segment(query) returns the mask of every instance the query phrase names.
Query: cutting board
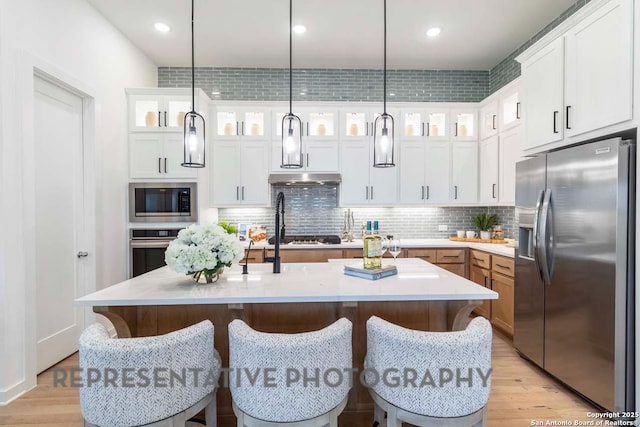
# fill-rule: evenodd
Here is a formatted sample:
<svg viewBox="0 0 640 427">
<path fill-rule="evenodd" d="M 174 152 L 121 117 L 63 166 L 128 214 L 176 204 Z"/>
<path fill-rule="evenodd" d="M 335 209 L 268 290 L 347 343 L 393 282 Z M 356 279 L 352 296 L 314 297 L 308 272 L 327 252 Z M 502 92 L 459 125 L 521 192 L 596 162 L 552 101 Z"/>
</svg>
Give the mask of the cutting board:
<svg viewBox="0 0 640 427">
<path fill-rule="evenodd" d="M 449 240 L 454 241 L 467 242 L 486 243 L 501 244 L 505 244 L 509 242 L 505 239 L 490 239 L 470 238 L 449 237 Z"/>
</svg>

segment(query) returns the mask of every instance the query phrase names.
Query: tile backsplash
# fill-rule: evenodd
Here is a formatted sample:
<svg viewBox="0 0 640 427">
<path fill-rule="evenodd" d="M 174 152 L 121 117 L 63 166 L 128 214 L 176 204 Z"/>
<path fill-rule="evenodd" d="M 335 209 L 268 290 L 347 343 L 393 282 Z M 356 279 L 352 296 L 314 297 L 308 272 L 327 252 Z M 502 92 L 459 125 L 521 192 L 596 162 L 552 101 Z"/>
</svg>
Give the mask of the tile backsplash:
<svg viewBox="0 0 640 427">
<path fill-rule="evenodd" d="M 498 223 L 503 226 L 505 237 L 513 238 L 515 233 L 514 207 L 487 207 L 364 207 L 352 208 L 354 215 L 356 233 L 364 220 L 379 220 L 381 234 L 386 235 L 391 234 L 398 238 L 445 238 L 461 229 L 474 230 L 471 217 L 483 212 L 498 214 Z M 285 193 L 285 221 L 288 234 L 341 234 L 344 222 L 344 215 L 347 209 L 339 207 L 339 187 L 329 185 L 304 187 L 272 186 L 272 203 L 278 191 Z M 220 208 L 218 214 L 219 220 L 233 223 L 244 222 L 265 225 L 269 236 L 274 235 L 274 208 Z M 448 225 L 448 231 L 438 231 L 438 225 Z"/>
</svg>

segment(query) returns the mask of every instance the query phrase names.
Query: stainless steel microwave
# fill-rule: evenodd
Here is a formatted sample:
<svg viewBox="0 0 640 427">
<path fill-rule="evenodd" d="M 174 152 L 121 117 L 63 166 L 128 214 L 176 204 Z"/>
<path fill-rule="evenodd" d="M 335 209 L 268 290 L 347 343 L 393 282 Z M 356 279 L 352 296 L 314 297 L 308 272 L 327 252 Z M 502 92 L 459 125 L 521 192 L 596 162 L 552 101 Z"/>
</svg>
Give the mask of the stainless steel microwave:
<svg viewBox="0 0 640 427">
<path fill-rule="evenodd" d="M 129 216 L 130 222 L 197 222 L 197 183 L 129 183 Z"/>
</svg>

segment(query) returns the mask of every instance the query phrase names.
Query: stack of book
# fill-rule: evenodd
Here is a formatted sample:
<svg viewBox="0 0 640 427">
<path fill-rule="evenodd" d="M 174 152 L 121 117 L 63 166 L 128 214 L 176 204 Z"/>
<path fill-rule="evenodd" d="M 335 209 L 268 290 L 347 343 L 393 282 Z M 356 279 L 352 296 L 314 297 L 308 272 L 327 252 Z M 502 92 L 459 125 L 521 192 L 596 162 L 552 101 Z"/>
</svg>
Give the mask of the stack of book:
<svg viewBox="0 0 640 427">
<path fill-rule="evenodd" d="M 377 280 L 389 276 L 396 275 L 398 272 L 396 267 L 392 265 L 387 265 L 377 269 L 365 269 L 361 267 L 355 266 L 350 266 L 348 265 L 344 267 L 344 274 L 346 275 L 363 278 L 371 280 Z"/>
</svg>

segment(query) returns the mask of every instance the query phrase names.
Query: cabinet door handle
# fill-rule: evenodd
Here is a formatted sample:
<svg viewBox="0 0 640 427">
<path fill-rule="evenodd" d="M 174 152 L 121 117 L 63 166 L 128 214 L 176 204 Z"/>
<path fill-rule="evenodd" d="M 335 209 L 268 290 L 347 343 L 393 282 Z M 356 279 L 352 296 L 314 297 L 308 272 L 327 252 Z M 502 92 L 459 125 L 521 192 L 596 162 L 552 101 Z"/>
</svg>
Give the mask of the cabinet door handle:
<svg viewBox="0 0 640 427">
<path fill-rule="evenodd" d="M 456 186 L 458 185 L 454 186 L 454 199 L 456 199 L 457 201 L 458 193 L 458 186 Z"/>
<path fill-rule="evenodd" d="M 242 121 L 241 124 L 241 133 L 244 137 L 245 134 L 244 127 L 244 121 Z"/>
<path fill-rule="evenodd" d="M 167 168 L 167 159 L 165 156 L 164 161 L 164 172 L 167 173 L 168 173 Z"/>
<path fill-rule="evenodd" d="M 486 288 L 487 286 L 487 276 L 483 276 L 484 287 Z"/>
<path fill-rule="evenodd" d="M 496 117 L 498 117 L 494 114 L 492 117 L 492 130 L 496 130 Z"/>
<path fill-rule="evenodd" d="M 455 135 L 453 135 L 457 137 L 458 135 L 458 124 L 456 121 L 455 126 Z"/>
<path fill-rule="evenodd" d="M 239 200 L 239 186 L 237 186 L 236 189 L 236 199 Z"/>
<path fill-rule="evenodd" d="M 427 122 L 426 125 L 426 136 L 430 136 L 430 122 Z M 423 125 L 423 137 L 424 135 L 424 123 Z"/>
<path fill-rule="evenodd" d="M 169 126 L 167 124 L 167 113 L 168 112 L 164 111 L 164 125 L 165 127 Z"/>
<path fill-rule="evenodd" d="M 423 121 L 421 124 L 422 127 L 421 136 L 425 136 L 425 124 Z"/>
<path fill-rule="evenodd" d="M 571 106 L 569 105 L 567 105 L 566 108 L 566 118 L 565 116 L 566 124 L 566 129 L 570 130 L 571 128 L 569 124 L 569 114 Z"/>
<path fill-rule="evenodd" d="M 503 265 L 496 263 L 495 265 L 498 267 L 510 270 L 511 268 L 508 266 Z"/>
<path fill-rule="evenodd" d="M 309 153 L 306 153 L 306 166 L 309 167 Z"/>
<path fill-rule="evenodd" d="M 366 134 L 366 136 L 369 136 L 369 123 L 367 122 L 365 122 Z"/>
<path fill-rule="evenodd" d="M 422 186 L 421 187 L 421 199 L 424 200 L 425 196 L 425 189 L 424 185 Z"/>
<path fill-rule="evenodd" d="M 306 122 L 306 128 L 307 126 L 306 132 L 306 136 L 309 136 L 309 122 Z"/>
<path fill-rule="evenodd" d="M 492 184 L 492 196 L 495 200 L 496 196 L 495 192 L 496 188 L 496 184 L 494 184 L 496 183 Z"/>
<path fill-rule="evenodd" d="M 366 186 L 366 200 L 369 200 L 369 186 Z"/>
<path fill-rule="evenodd" d="M 374 188 L 375 187 L 371 186 L 371 200 L 375 199 L 374 198 Z"/>
<path fill-rule="evenodd" d="M 158 127 L 159 127 L 163 126 L 161 124 L 161 113 L 162 112 L 158 111 Z"/>
<path fill-rule="evenodd" d="M 430 188 L 428 184 L 426 187 L 426 199 L 429 200 L 430 196 Z"/>
<path fill-rule="evenodd" d="M 521 103 L 519 102 L 517 102 L 516 105 L 516 119 L 521 119 L 520 112 L 520 107 Z"/>
<path fill-rule="evenodd" d="M 557 117 L 559 113 L 557 110 L 553 112 L 553 133 L 557 134 L 558 133 L 560 132 L 557 129 Z"/>
<path fill-rule="evenodd" d="M 242 200 L 245 200 L 245 188 L 246 187 L 242 186 L 241 194 L 242 196 Z"/>
<path fill-rule="evenodd" d="M 239 123 L 240 122 L 236 121 L 236 136 L 239 136 L 240 135 L 239 130 Z"/>
<path fill-rule="evenodd" d="M 158 161 L 158 173 L 162 173 L 161 166 L 161 159 L 159 156 Z"/>
</svg>

